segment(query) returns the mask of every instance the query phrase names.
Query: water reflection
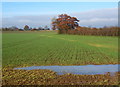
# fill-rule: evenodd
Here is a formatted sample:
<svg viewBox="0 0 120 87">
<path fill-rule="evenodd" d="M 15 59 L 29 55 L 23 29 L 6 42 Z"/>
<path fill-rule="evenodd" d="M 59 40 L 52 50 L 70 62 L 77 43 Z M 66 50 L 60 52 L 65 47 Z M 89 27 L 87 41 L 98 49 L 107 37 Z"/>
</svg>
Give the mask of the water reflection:
<svg viewBox="0 0 120 87">
<path fill-rule="evenodd" d="M 58 75 L 60 75 L 68 73 L 76 74 L 89 75 L 101 74 L 105 74 L 105 73 L 109 72 L 113 74 L 115 72 L 116 72 L 120 71 L 118 68 L 120 65 L 116 64 L 115 65 L 109 64 L 111 65 L 87 65 L 73 66 L 33 66 L 29 67 L 15 68 L 13 69 L 21 69 L 26 70 L 41 69 L 47 69 L 52 70 L 56 72 L 57 72 Z"/>
</svg>

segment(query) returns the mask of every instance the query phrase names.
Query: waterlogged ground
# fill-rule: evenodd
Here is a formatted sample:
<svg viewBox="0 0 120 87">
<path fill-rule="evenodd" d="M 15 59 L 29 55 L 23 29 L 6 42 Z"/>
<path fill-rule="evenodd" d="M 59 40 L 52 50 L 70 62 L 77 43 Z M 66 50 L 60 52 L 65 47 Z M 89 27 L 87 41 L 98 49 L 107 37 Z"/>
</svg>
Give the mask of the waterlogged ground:
<svg viewBox="0 0 120 87">
<path fill-rule="evenodd" d="M 108 73 L 104 75 L 78 75 L 70 74 L 58 75 L 54 72 L 49 70 L 14 70 L 9 68 L 8 70 L 8 68 L 4 68 L 3 71 L 2 84 L 5 85 L 118 85 L 119 81 L 118 83 L 118 75 L 120 75 L 120 73 L 115 73 L 115 75 L 113 76 L 110 75 L 110 73 Z"/>
<path fill-rule="evenodd" d="M 74 66 L 35 66 L 25 67 L 15 68 L 13 69 L 25 70 L 29 70 L 42 69 L 46 69 L 51 70 L 57 73 L 57 75 L 60 75 L 68 73 L 74 74 L 89 75 L 102 74 L 106 74 L 104 73 L 110 72 L 111 75 L 114 75 L 114 73 L 120 71 L 118 68 L 119 66 L 120 68 L 120 65 L 116 65 L 118 64 L 114 65 L 88 65 Z"/>
<path fill-rule="evenodd" d="M 55 85 L 78 85 L 76 84 L 83 85 L 108 85 L 113 84 L 111 85 L 116 85 L 120 82 L 118 82 L 118 77 L 119 73 L 117 73 L 113 76 L 112 76 L 108 73 L 104 75 L 76 75 L 72 74 L 58 75 L 54 72 L 49 70 L 13 70 L 14 68 L 19 67 L 39 66 L 43 65 L 47 66 L 52 65 L 85 65 L 94 64 L 98 65 L 105 64 L 118 64 L 118 38 L 116 37 L 93 36 L 89 36 L 69 35 L 58 35 L 57 32 L 46 31 L 42 31 L 40 32 L 3 32 L 3 48 L 2 46 L 3 54 L 2 52 L 3 60 L 2 58 L 3 68 L 2 70 L 3 74 L 2 79 L 3 85 L 50 85 L 48 84 Z"/>
</svg>

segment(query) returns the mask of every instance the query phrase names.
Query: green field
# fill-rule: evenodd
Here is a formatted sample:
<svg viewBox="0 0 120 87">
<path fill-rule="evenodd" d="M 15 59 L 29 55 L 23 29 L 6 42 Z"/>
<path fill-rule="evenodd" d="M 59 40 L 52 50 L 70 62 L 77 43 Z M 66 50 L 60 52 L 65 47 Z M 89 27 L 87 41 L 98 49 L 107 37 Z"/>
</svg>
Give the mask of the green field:
<svg viewBox="0 0 120 87">
<path fill-rule="evenodd" d="M 3 60 L 2 58 L 3 63 L 3 67 L 13 67 L 24 66 L 43 65 L 76 65 L 95 64 L 118 64 L 118 37 L 102 36 L 87 36 L 73 35 L 69 35 L 57 34 L 57 32 L 53 31 L 43 31 L 39 32 L 3 32 L 3 37 L 2 54 Z"/>
<path fill-rule="evenodd" d="M 57 75 L 56 72 L 49 70 L 40 70 L 42 69 L 36 70 L 15 70 L 12 68 L 19 67 L 29 66 L 48 65 L 76 65 L 97 64 L 118 64 L 118 37 L 98 36 L 87 36 L 73 35 L 57 34 L 57 32 L 53 31 L 44 31 L 34 32 L 30 31 L 16 32 L 12 31 L 14 32 L 3 32 L 2 51 L 2 60 L 3 64 L 2 73 L 2 85 L 117 85 L 119 84 L 118 79 L 119 72 L 117 73 L 113 76 L 110 75 L 110 73 L 98 75 L 79 75 L 71 74 Z"/>
</svg>

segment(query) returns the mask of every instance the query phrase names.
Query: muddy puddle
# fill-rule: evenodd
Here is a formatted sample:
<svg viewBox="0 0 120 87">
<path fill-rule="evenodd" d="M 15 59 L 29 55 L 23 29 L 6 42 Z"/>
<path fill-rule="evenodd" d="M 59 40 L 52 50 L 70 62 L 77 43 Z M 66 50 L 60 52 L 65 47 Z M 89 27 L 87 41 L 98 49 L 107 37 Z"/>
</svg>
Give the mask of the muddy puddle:
<svg viewBox="0 0 120 87">
<path fill-rule="evenodd" d="M 110 72 L 112 76 L 113 75 L 115 74 L 113 73 L 120 71 L 120 69 L 118 68 L 120 65 L 120 64 L 114 64 L 116 65 L 109 64 L 111 65 L 87 65 L 73 66 L 33 66 L 29 67 L 15 68 L 14 69 L 28 70 L 39 69 L 47 69 L 51 70 L 55 72 L 57 72 L 58 75 L 62 75 L 68 73 L 74 74 L 87 75 L 103 74 L 107 74 L 105 73 Z"/>
</svg>

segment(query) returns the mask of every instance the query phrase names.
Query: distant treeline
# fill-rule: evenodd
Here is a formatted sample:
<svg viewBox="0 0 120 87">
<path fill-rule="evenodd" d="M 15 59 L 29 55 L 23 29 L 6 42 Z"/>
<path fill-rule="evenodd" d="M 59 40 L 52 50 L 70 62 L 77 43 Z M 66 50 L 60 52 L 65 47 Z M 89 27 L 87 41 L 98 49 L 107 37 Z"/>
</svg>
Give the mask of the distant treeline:
<svg viewBox="0 0 120 87">
<path fill-rule="evenodd" d="M 78 27 L 75 29 L 69 29 L 67 30 L 63 29 L 59 30 L 59 32 L 57 33 L 62 34 L 68 34 L 81 35 L 89 35 L 102 36 L 119 36 L 120 27 L 112 27 L 100 28 L 96 28 L 82 27 Z"/>
<path fill-rule="evenodd" d="M 49 30 L 51 29 L 46 26 L 43 28 L 44 27 L 35 28 L 31 28 L 27 25 L 25 25 L 23 29 L 19 28 L 18 28 L 15 26 L 10 27 L 2 28 L 2 31 L 36 31 L 45 30 Z"/>
</svg>

